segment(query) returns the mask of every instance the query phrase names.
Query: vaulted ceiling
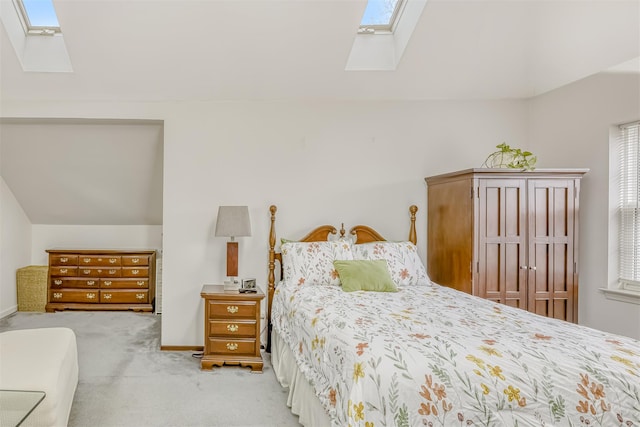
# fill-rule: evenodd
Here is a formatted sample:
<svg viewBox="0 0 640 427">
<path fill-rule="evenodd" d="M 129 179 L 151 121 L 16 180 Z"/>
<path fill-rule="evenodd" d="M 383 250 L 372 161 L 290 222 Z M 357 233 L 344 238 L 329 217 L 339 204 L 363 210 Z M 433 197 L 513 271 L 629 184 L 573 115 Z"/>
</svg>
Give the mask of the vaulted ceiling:
<svg viewBox="0 0 640 427">
<path fill-rule="evenodd" d="M 494 99 L 531 97 L 640 57 L 640 2 L 636 0 L 465 0 L 428 0 L 395 71 L 344 71 L 367 1 L 363 0 L 53 0 L 74 72 L 68 73 L 24 72 L 5 29 L 0 30 L 0 102 L 43 101 L 125 101 L 387 99 Z M 162 123 L 85 121 L 81 120 L 53 121 L 36 118 L 15 120 L 6 117 L 0 121 L 0 173 L 34 224 L 159 224 L 162 220 Z M 122 161 L 121 144 L 138 151 L 145 161 L 134 165 Z M 107 179 L 85 162 L 90 157 L 103 170 L 118 170 L 118 179 Z M 31 156 L 34 151 L 57 157 L 55 161 L 41 162 Z M 68 173 L 62 174 L 46 165 L 64 164 Z M 640 62 L 631 62 L 633 70 L 640 73 Z M 113 211 L 115 205 L 127 206 L 127 211 Z"/>
</svg>

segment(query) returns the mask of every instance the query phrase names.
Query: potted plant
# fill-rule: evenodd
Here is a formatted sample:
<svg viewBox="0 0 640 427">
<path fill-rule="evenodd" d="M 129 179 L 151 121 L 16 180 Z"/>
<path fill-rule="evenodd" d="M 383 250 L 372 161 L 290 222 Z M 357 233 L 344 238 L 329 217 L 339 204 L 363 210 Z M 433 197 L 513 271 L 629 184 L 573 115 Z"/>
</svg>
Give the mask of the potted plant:
<svg viewBox="0 0 640 427">
<path fill-rule="evenodd" d="M 483 163 L 482 167 L 493 168 L 505 168 L 518 169 L 526 171 L 530 171 L 534 170 L 537 159 L 531 152 L 522 150 L 518 148 L 512 148 L 504 142 L 496 146 L 498 150 L 490 154 Z"/>
</svg>

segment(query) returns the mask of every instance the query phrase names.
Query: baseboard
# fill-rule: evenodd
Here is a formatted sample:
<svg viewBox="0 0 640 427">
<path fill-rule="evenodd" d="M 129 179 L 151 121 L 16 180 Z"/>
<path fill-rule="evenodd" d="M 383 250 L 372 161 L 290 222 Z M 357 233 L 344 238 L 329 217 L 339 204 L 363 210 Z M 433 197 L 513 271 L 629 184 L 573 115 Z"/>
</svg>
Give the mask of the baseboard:
<svg viewBox="0 0 640 427">
<path fill-rule="evenodd" d="M 18 307 L 19 306 L 15 305 L 11 307 L 2 311 L 0 311 L 0 319 L 1 319 L 10 315 L 16 312 L 17 312 Z"/>
<path fill-rule="evenodd" d="M 162 346 L 159 348 L 163 351 L 203 351 L 205 347 L 201 346 Z"/>
</svg>

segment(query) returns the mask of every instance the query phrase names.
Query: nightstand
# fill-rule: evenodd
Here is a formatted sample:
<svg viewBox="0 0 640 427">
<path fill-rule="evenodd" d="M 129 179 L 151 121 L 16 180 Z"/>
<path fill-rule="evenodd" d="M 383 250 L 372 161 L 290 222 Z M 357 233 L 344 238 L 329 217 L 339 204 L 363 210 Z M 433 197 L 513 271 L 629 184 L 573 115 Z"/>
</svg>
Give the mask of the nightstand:
<svg viewBox="0 0 640 427">
<path fill-rule="evenodd" d="M 255 293 L 241 293 L 236 290 L 224 290 L 224 285 L 203 285 L 200 296 L 204 299 L 204 350 L 201 362 L 201 369 L 210 369 L 214 366 L 232 365 L 249 366 L 253 372 L 262 372 L 263 363 L 260 351 L 260 332 L 261 300 L 266 296 L 259 290 Z"/>
</svg>

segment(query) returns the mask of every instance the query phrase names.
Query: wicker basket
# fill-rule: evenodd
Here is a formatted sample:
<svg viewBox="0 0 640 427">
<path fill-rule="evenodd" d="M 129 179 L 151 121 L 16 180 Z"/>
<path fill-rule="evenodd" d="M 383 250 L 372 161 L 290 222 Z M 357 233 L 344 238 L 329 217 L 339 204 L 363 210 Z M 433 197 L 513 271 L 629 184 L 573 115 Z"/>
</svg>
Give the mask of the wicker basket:
<svg viewBox="0 0 640 427">
<path fill-rule="evenodd" d="M 47 301 L 47 288 L 48 266 L 27 266 L 17 270 L 16 278 L 17 288 L 18 311 L 26 311 L 45 312 L 45 308 Z"/>
</svg>

